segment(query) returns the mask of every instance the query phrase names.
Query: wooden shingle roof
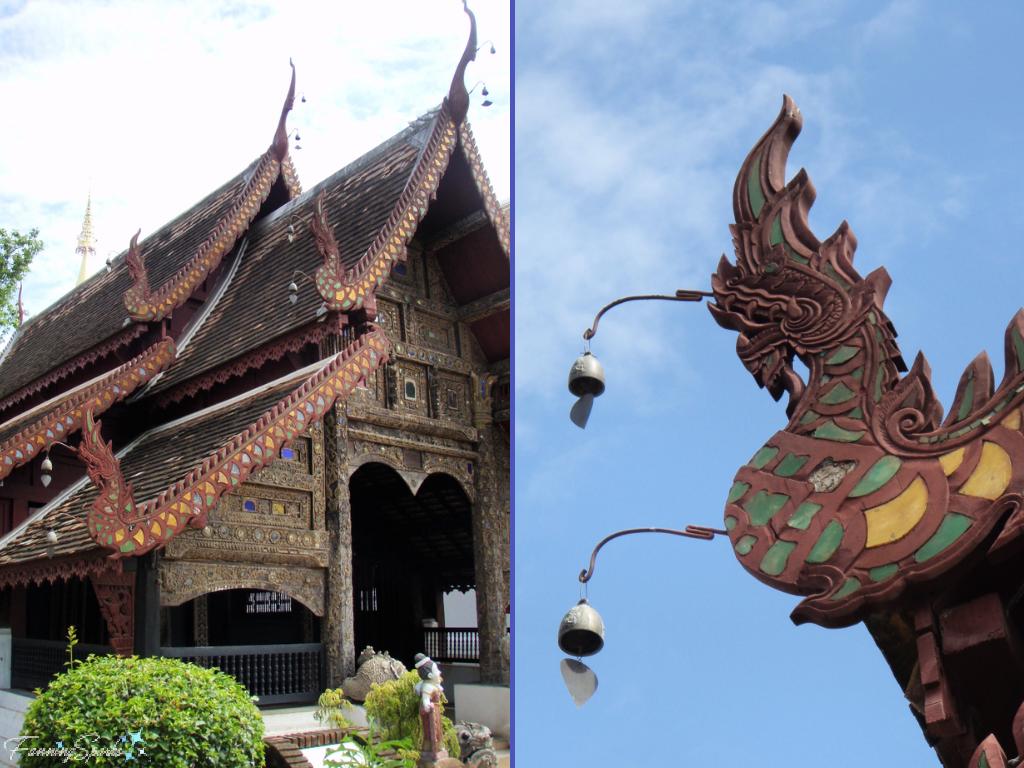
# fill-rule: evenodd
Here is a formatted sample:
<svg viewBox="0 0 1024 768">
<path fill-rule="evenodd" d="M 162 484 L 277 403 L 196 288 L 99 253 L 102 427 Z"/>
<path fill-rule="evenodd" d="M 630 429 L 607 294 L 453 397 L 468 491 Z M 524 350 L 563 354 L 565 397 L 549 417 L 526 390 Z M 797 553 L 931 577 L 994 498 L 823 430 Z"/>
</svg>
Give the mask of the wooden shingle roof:
<svg viewBox="0 0 1024 768">
<path fill-rule="evenodd" d="M 226 442 L 243 431 L 284 398 L 302 381 L 301 373 L 290 375 L 251 394 L 218 405 L 181 420 L 149 431 L 119 453 L 123 478 L 134 485 L 135 498 L 143 500 L 155 497 Z M 85 522 L 89 509 L 98 495 L 97 487 L 84 478 L 0 541 L 0 568 L 47 558 L 47 534 L 52 528 L 58 535 L 54 556 L 80 555 L 100 549 L 89 535 Z"/>
</svg>

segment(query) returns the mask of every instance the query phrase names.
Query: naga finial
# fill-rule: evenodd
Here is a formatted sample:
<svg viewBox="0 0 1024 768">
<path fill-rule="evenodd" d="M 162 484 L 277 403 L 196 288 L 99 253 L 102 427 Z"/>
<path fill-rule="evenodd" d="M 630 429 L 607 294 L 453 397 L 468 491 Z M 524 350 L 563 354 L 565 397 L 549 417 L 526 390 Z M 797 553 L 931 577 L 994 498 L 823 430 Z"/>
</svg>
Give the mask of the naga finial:
<svg viewBox="0 0 1024 768">
<path fill-rule="evenodd" d="M 286 126 L 287 113 L 292 110 L 294 104 L 296 79 L 295 66 L 290 58 L 289 63 L 292 70 L 291 80 L 289 90 L 283 106 L 278 126 L 271 146 L 275 156 L 279 162 L 283 162 L 288 152 L 288 136 Z"/>
<path fill-rule="evenodd" d="M 136 293 L 143 298 L 149 297 L 151 293 L 145 266 L 144 259 L 138 246 L 138 239 L 141 233 L 140 228 L 135 235 L 131 238 L 129 250 L 126 256 L 126 261 L 133 286 L 130 290 Z"/>
<path fill-rule="evenodd" d="M 477 48 L 477 35 L 475 14 L 468 8 L 467 0 L 463 0 L 464 9 L 471 22 L 470 36 L 465 50 L 456 70 L 451 84 L 448 101 L 451 118 L 457 127 L 463 122 L 468 112 L 469 104 L 469 94 L 466 87 L 464 78 L 466 69 L 470 61 L 474 61 Z"/>
</svg>

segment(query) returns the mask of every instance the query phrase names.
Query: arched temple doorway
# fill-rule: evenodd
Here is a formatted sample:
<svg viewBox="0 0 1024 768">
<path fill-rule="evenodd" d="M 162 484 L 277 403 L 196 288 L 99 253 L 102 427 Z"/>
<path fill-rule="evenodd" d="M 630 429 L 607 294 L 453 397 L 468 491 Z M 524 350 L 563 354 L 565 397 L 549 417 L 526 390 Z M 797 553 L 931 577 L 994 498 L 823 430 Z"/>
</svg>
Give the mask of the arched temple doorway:
<svg viewBox="0 0 1024 768">
<path fill-rule="evenodd" d="M 455 588 L 468 589 L 475 586 L 471 502 L 459 482 L 448 474 L 432 474 L 423 481 L 415 495 L 397 471 L 382 463 L 367 463 L 352 475 L 349 486 L 352 509 L 354 626 L 356 653 L 369 644 L 379 651 L 387 650 L 410 668 L 413 656 L 424 649 L 424 620 L 436 620 L 439 627 L 444 627 L 443 594 Z"/>
</svg>

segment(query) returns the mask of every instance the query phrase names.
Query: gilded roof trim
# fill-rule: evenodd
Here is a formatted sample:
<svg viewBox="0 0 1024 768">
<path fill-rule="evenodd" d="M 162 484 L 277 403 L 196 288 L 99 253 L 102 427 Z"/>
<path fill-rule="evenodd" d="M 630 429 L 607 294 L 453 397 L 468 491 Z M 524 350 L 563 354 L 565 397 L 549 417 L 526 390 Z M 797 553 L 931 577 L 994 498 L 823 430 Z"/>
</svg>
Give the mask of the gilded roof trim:
<svg viewBox="0 0 1024 768">
<path fill-rule="evenodd" d="M 290 162 L 285 121 L 294 101 L 295 83 L 295 71 L 292 65 L 292 79 L 273 142 L 262 158 L 231 209 L 214 228 L 210 236 L 178 272 L 154 292 L 150 290 L 146 276 L 143 255 L 136 245 L 137 235 L 132 240 L 128 258 L 133 284 L 124 294 L 124 303 L 131 319 L 138 322 L 159 320 L 187 301 L 195 290 L 217 266 L 251 224 L 281 173 L 283 163 Z M 292 167 L 291 182 L 286 178 L 290 195 L 300 188 Z"/>
<path fill-rule="evenodd" d="M 293 200 L 301 196 L 303 192 L 301 184 L 291 156 L 287 154 L 282 164 L 281 172 L 289 193 L 289 199 Z"/>
<path fill-rule="evenodd" d="M 89 511 L 87 522 L 90 535 L 101 547 L 114 550 L 112 558 L 133 557 L 164 546 L 189 525 L 201 528 L 205 526 L 207 514 L 220 498 L 245 481 L 251 472 L 269 464 L 281 449 L 322 418 L 337 400 L 345 397 L 362 381 L 388 359 L 388 342 L 382 330 L 372 325 L 371 330 L 338 355 L 246 430 L 229 441 L 181 480 L 141 507 L 135 504 L 131 483 L 126 483 L 110 444 L 104 442 L 100 434 L 100 425 L 87 410 L 79 456 L 85 463 L 88 476 L 99 489 L 99 495 Z"/>
<path fill-rule="evenodd" d="M 387 222 L 370 247 L 350 271 L 343 269 L 334 239 L 321 204 L 323 199 L 317 198 L 317 212 L 309 223 L 324 262 L 314 275 L 317 289 L 329 309 L 334 311 L 353 312 L 374 301 L 376 289 L 384 283 L 396 261 L 406 259 L 408 245 L 427 210 L 430 200 L 435 199 L 437 189 L 458 139 L 458 130 L 451 118 L 447 98 L 442 105 L 430 138 Z"/>
<path fill-rule="evenodd" d="M 500 242 L 507 258 L 510 254 L 510 226 L 509 221 L 503 213 L 502 207 L 496 197 L 484 167 L 469 124 L 465 122 L 460 127 L 461 147 L 464 155 L 469 163 L 474 180 L 483 200 L 488 219 L 498 234 Z"/>
<path fill-rule="evenodd" d="M 88 411 L 98 415 L 133 392 L 141 384 L 147 382 L 173 362 L 177 354 L 173 340 L 166 339 L 104 377 L 69 397 L 55 409 L 0 445 L 0 480 L 6 477 L 16 468 L 29 462 L 41 451 L 46 450 L 56 442 L 62 442 L 82 427 L 84 414 Z"/>
</svg>

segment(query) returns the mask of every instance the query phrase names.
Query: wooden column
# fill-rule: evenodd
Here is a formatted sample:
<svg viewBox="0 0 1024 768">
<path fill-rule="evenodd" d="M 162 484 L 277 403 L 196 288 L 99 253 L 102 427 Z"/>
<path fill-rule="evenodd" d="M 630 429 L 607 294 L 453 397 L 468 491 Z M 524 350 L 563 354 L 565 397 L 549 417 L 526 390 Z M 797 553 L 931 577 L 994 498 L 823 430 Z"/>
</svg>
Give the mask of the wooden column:
<svg viewBox="0 0 1024 768">
<path fill-rule="evenodd" d="M 352 538 L 351 505 L 348 485 L 347 418 L 343 401 L 337 404 L 325 415 L 324 424 L 326 523 L 329 538 L 330 554 L 327 578 L 326 609 L 322 632 L 327 658 L 327 680 L 329 688 L 339 687 L 344 678 L 355 673 L 354 602 L 352 579 Z"/>
<path fill-rule="evenodd" d="M 493 424 L 491 393 L 494 377 L 474 377 L 473 420 L 479 434 L 478 459 L 474 467 L 475 500 L 473 506 L 473 533 L 477 615 L 480 640 L 480 682 L 498 684 L 505 682 L 500 643 L 506 633 L 505 620 L 509 597 L 506 577 L 509 559 L 509 487 L 508 450 Z"/>
<path fill-rule="evenodd" d="M 160 655 L 160 595 L 157 581 L 158 565 L 158 552 L 152 551 L 132 560 L 136 565 L 135 585 L 134 653 L 141 657 L 152 657 Z M 130 567 L 126 561 L 125 571 Z"/>
</svg>

